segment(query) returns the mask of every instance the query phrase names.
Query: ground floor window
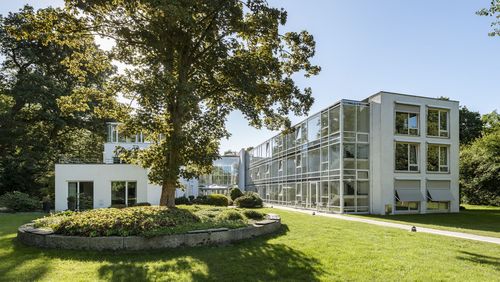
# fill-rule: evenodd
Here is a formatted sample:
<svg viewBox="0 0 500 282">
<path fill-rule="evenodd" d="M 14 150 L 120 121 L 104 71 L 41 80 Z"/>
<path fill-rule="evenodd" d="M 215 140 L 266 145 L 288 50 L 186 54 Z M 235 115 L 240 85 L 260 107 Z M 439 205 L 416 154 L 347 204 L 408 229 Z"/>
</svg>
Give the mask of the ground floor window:
<svg viewBox="0 0 500 282">
<path fill-rule="evenodd" d="M 137 203 L 137 181 L 111 181 L 111 205 L 124 205 L 131 206 Z"/>
<path fill-rule="evenodd" d="M 448 211 L 450 202 L 446 201 L 440 202 L 442 201 L 428 201 L 427 204 L 427 210 L 434 211 Z"/>
<path fill-rule="evenodd" d="M 73 210 L 84 210 L 93 208 L 93 182 L 89 181 L 69 181 L 68 184 L 68 199 L 67 197 L 68 205 L 68 209 Z"/>
<path fill-rule="evenodd" d="M 396 204 L 395 209 L 397 211 L 418 211 L 419 209 L 419 202 L 403 202 L 396 200 Z"/>
</svg>

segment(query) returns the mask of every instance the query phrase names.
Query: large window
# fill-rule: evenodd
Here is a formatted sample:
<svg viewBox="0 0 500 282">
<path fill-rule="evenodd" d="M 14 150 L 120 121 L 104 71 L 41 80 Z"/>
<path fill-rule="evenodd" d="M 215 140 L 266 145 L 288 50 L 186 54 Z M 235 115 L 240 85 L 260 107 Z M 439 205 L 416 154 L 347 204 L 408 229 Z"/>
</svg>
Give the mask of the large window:
<svg viewBox="0 0 500 282">
<path fill-rule="evenodd" d="M 339 169 L 340 167 L 340 144 L 332 144 L 334 145 L 330 145 L 330 156 L 329 160 L 330 164 L 330 169 Z"/>
<path fill-rule="evenodd" d="M 308 142 L 314 141 L 320 138 L 320 133 L 321 126 L 320 119 L 320 115 L 316 115 L 308 120 L 308 135 L 307 133 L 308 138 Z"/>
<path fill-rule="evenodd" d="M 354 105 L 348 105 L 344 104 L 343 107 L 343 115 L 344 131 L 356 131 L 356 106 Z"/>
<path fill-rule="evenodd" d="M 93 182 L 89 181 L 82 181 L 80 182 L 68 182 L 68 209 L 75 210 L 73 209 L 80 210 L 93 209 Z M 74 207 L 69 205 L 74 203 Z"/>
<path fill-rule="evenodd" d="M 400 112 L 396 112 L 395 119 L 395 133 L 398 134 L 405 135 L 418 136 L 419 134 L 419 129 L 418 114 L 414 113 Z"/>
<path fill-rule="evenodd" d="M 137 182 L 133 181 L 112 181 L 111 184 L 111 205 L 124 205 L 131 206 L 137 203 Z"/>
<path fill-rule="evenodd" d="M 449 137 L 449 131 L 448 126 L 449 128 L 448 117 L 448 110 L 442 109 L 437 109 L 429 108 L 427 112 L 427 135 L 431 136 L 444 137 Z"/>
<path fill-rule="evenodd" d="M 398 171 L 419 171 L 418 158 L 418 145 L 411 143 L 401 143 L 397 142 L 395 148 L 396 146 L 395 155 L 395 169 Z"/>
<path fill-rule="evenodd" d="M 448 159 L 448 153 L 449 147 L 445 145 L 441 145 L 429 144 L 427 151 L 427 171 L 432 172 L 449 172 Z"/>
<path fill-rule="evenodd" d="M 319 149 L 313 149 L 315 150 L 308 151 L 308 172 L 315 172 L 319 171 L 320 165 L 320 153 Z"/>
<path fill-rule="evenodd" d="M 329 130 L 331 134 L 340 130 L 340 123 L 339 119 L 340 115 L 340 107 L 338 106 L 335 107 L 330 109 L 329 114 Z"/>
<path fill-rule="evenodd" d="M 447 202 L 427 201 L 427 210 L 432 211 L 449 211 L 449 203 L 451 202 Z"/>
</svg>

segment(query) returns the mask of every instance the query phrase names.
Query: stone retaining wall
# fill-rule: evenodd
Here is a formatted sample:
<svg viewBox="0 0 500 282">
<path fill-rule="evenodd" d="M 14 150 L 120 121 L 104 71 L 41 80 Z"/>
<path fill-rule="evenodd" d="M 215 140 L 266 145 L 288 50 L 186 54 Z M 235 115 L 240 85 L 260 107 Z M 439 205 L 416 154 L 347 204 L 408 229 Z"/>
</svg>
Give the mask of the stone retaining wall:
<svg viewBox="0 0 500 282">
<path fill-rule="evenodd" d="M 166 235 L 149 238 L 137 236 L 119 237 L 85 237 L 56 235 L 50 232 L 39 229 L 33 227 L 33 224 L 27 224 L 19 227 L 17 236 L 18 240 L 27 245 L 45 248 L 62 249 L 103 250 L 141 250 L 171 248 L 186 246 L 218 245 L 251 238 L 276 232 L 280 229 L 282 223 L 278 220 L 269 220 L 257 223 L 244 228 L 210 231 L 212 230 L 200 231 L 196 233 Z"/>
</svg>

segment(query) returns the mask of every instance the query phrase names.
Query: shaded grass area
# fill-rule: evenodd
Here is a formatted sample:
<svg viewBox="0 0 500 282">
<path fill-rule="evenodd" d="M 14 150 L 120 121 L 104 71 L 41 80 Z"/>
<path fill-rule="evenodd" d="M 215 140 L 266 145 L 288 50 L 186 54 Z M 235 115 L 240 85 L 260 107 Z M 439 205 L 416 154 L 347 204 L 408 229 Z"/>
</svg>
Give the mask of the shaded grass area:
<svg viewBox="0 0 500 282">
<path fill-rule="evenodd" d="M 368 217 L 371 219 L 376 219 L 384 221 L 415 225 L 425 227 L 473 234 L 500 238 L 500 207 L 469 205 L 462 205 L 467 209 L 459 212 L 460 213 L 426 214 L 400 215 L 390 215 L 386 216 L 374 215 L 354 215 L 357 216 Z"/>
<path fill-rule="evenodd" d="M 356 280 L 369 281 L 420 280 L 496 281 L 500 275 L 500 246 L 497 245 L 400 230 L 280 210 L 267 209 L 264 211 L 280 214 L 284 225 L 280 233 L 221 247 L 206 247 L 137 252 L 103 252 L 56 250 L 46 250 L 23 246 L 15 241 L 15 233 L 18 226 L 41 215 L 37 214 L 9 215 L 0 215 L 0 281 L 23 280 L 94 281 L 98 280 L 117 281 L 171 281 L 283 281 L 323 281 Z"/>
</svg>

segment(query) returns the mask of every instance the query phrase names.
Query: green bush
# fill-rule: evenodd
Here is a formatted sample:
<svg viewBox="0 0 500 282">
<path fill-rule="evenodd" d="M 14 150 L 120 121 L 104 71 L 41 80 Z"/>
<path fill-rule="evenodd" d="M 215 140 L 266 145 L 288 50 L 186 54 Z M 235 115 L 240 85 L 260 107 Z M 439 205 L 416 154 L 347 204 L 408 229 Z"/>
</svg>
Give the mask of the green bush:
<svg viewBox="0 0 500 282">
<path fill-rule="evenodd" d="M 211 194 L 209 195 L 208 195 L 206 200 L 206 204 L 210 205 L 219 206 L 228 206 L 229 204 L 229 200 L 225 195 L 221 194 Z"/>
<path fill-rule="evenodd" d="M 245 219 L 243 215 L 237 211 L 233 209 L 228 209 L 230 210 L 224 210 L 224 211 L 219 213 L 215 218 L 217 219 L 215 220 L 230 221 L 239 220 L 243 220 Z"/>
<path fill-rule="evenodd" d="M 68 210 L 72 211 L 76 210 L 76 202 L 77 198 L 74 196 L 70 196 L 68 197 L 67 198 L 67 202 Z"/>
<path fill-rule="evenodd" d="M 122 209 L 127 207 L 127 205 L 123 204 L 113 204 L 109 207 L 111 208 Z"/>
<path fill-rule="evenodd" d="M 260 197 L 257 193 L 251 192 L 246 192 L 244 195 L 236 199 L 235 202 L 236 205 L 241 208 L 249 208 L 262 207 L 263 203 L 262 199 Z"/>
<path fill-rule="evenodd" d="M 9 192 L 4 194 L 0 197 L 0 206 L 3 206 L 11 210 L 16 212 L 23 211 L 32 211 L 39 210 L 41 207 L 40 201 L 38 199 L 31 197 L 27 194 L 18 191 Z"/>
<path fill-rule="evenodd" d="M 250 219 L 258 220 L 263 219 L 265 215 L 262 213 L 255 210 L 245 210 L 242 212 L 244 216 Z"/>
<path fill-rule="evenodd" d="M 198 196 L 195 200 L 194 198 L 191 202 L 194 204 L 198 204 L 202 205 L 207 204 L 207 196 L 203 195 Z"/>
<path fill-rule="evenodd" d="M 83 193 L 80 193 L 79 196 L 79 209 L 80 211 L 93 209 L 93 198 L 90 196 Z"/>
<path fill-rule="evenodd" d="M 233 201 L 237 199 L 239 197 L 243 195 L 243 194 L 239 188 L 232 188 L 230 191 L 230 197 Z"/>
<path fill-rule="evenodd" d="M 187 197 L 184 196 L 182 197 L 175 198 L 175 204 L 178 205 L 186 205 L 191 204 L 191 203 Z"/>
<path fill-rule="evenodd" d="M 52 228 L 56 234 L 75 236 L 84 236 L 88 237 L 103 236 L 152 236 L 166 234 L 185 233 L 190 230 L 227 227 L 228 228 L 239 228 L 247 225 L 246 219 L 239 211 L 222 207 L 194 206 L 188 206 L 186 207 L 170 209 L 165 207 L 131 207 L 120 209 L 111 208 L 103 209 L 97 209 L 80 212 L 70 212 L 58 213 L 39 219 L 35 219 L 35 227 L 45 227 Z"/>
</svg>

